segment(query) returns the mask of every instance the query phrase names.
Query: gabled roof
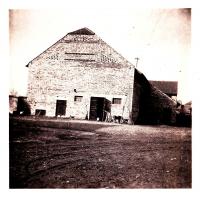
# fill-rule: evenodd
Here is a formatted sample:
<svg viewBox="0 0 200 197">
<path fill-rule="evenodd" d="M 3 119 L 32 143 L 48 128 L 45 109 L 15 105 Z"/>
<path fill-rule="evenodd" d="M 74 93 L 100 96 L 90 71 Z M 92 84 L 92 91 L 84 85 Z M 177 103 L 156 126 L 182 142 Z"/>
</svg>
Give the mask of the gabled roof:
<svg viewBox="0 0 200 197">
<path fill-rule="evenodd" d="M 121 66 L 126 64 L 134 66 L 120 54 L 111 47 L 99 37 L 92 31 L 89 29 L 85 27 L 80 29 L 79 29 L 72 32 L 68 33 L 63 37 L 55 43 L 48 48 L 33 59 L 25 66 L 27 67 L 41 56 L 50 49 L 54 47 L 59 44 L 67 45 L 69 43 L 71 44 L 76 43 L 76 45 L 79 41 L 79 39 L 75 39 L 73 38 L 81 37 L 83 36 L 81 35 L 86 35 L 82 37 L 87 37 L 89 38 L 87 39 L 80 39 L 80 44 L 81 42 L 100 43 L 106 45 L 115 55 L 119 61 L 115 61 L 115 58 L 113 58 L 111 52 L 108 55 L 102 54 L 103 57 L 102 58 L 107 60 L 104 61 L 108 61 L 109 66 L 111 66 L 115 67 L 120 65 Z M 67 54 L 78 54 L 80 53 L 77 48 L 77 50 L 67 52 Z M 88 48 L 86 47 L 80 50 L 82 55 L 91 53 L 91 49 L 89 52 L 84 52 L 85 48 Z M 75 60 L 79 61 L 87 61 L 87 59 L 78 59 L 78 58 Z M 102 51 L 100 46 L 98 49 L 100 54 L 101 54 Z M 74 59 L 67 58 L 64 60 L 74 60 Z M 100 63 L 100 65 L 102 65 L 106 66 L 108 64 L 104 64 Z M 99 64 L 97 63 L 99 62 L 95 62 L 95 65 Z"/>
<path fill-rule="evenodd" d="M 95 33 L 89 29 L 87 28 L 81 28 L 81 29 L 68 33 L 70 35 L 95 35 Z"/>
<path fill-rule="evenodd" d="M 178 82 L 176 81 L 150 81 L 152 80 L 148 81 L 154 86 L 156 87 L 166 94 L 175 95 L 177 95 L 177 90 Z"/>
</svg>

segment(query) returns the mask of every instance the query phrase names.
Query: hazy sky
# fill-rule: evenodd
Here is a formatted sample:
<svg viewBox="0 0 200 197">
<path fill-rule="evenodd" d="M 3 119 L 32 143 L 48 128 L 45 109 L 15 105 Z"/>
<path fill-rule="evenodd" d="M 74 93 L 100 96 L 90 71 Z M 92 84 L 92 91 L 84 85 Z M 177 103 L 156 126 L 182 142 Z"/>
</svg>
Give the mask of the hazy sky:
<svg viewBox="0 0 200 197">
<path fill-rule="evenodd" d="M 26 95 L 28 69 L 24 66 L 35 57 L 69 32 L 85 27 L 87 27 L 93 31 L 106 42 L 134 65 L 136 62 L 135 58 L 139 56 L 138 69 L 150 80 L 179 80 L 179 98 L 186 101 L 191 99 L 190 86 L 190 61 L 189 57 L 190 53 L 191 25 L 191 14 L 190 9 L 111 9 L 81 9 L 73 10 L 69 8 L 61 10 L 10 10 L 9 15 L 10 23 L 10 63 L 11 67 L 10 72 L 10 89 L 14 89 L 21 95 Z"/>
</svg>

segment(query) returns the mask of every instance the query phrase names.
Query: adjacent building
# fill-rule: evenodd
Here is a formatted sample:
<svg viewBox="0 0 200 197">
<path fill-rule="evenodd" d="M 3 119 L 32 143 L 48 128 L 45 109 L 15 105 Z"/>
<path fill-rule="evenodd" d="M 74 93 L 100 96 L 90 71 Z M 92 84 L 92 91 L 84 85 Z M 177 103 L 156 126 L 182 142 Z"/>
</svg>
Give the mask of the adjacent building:
<svg viewBox="0 0 200 197">
<path fill-rule="evenodd" d="M 17 111 L 17 108 L 18 100 L 17 96 L 13 95 L 9 95 L 9 113 L 12 114 L 16 111 Z"/>
<path fill-rule="evenodd" d="M 177 97 L 178 86 L 178 82 L 176 81 L 154 81 L 150 80 L 149 82 L 154 86 L 161 90 L 164 93 L 170 97 L 176 99 Z"/>
</svg>

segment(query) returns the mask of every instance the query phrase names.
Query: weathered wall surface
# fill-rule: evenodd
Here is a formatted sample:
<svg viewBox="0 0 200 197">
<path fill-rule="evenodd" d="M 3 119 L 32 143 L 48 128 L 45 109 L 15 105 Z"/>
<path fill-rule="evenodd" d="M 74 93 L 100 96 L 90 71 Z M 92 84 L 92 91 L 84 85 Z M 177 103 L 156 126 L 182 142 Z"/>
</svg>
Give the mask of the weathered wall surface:
<svg viewBox="0 0 200 197">
<path fill-rule="evenodd" d="M 128 117 L 132 107 L 134 72 L 133 66 L 129 63 L 115 51 L 99 38 L 95 35 L 72 35 L 68 34 L 66 36 L 29 63 L 28 67 L 29 71 L 28 100 L 31 106 L 31 114 L 35 114 L 35 109 L 45 109 L 47 116 L 55 116 L 56 106 L 56 100 L 67 100 L 66 117 L 73 116 L 76 118 L 85 118 L 90 110 L 90 97 L 104 97 L 112 102 L 112 98 L 122 98 L 122 104 L 112 104 L 111 109 L 111 115 L 123 115 L 124 117 Z M 81 102 L 74 102 L 74 96 L 84 96 Z"/>
<path fill-rule="evenodd" d="M 137 124 L 171 124 L 175 123 L 176 119 L 176 116 L 175 111 L 176 105 L 174 101 L 169 97 L 158 89 L 150 84 L 143 74 L 136 70 L 135 71 L 134 91 L 133 98 L 133 109 L 137 109 L 136 110 L 133 114 L 133 119 L 136 125 Z"/>
</svg>

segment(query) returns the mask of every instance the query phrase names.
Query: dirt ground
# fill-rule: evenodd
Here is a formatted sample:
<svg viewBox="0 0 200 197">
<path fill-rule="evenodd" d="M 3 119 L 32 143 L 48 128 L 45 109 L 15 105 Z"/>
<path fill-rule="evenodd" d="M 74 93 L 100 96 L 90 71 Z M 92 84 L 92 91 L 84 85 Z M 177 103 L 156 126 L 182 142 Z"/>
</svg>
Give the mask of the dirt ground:
<svg viewBox="0 0 200 197">
<path fill-rule="evenodd" d="M 191 128 L 163 126 L 145 126 L 96 123 L 97 122 L 80 122 L 79 124 L 83 126 L 87 124 L 87 129 L 78 129 L 57 127 L 48 127 L 48 124 L 42 125 L 35 121 L 20 120 L 11 118 L 10 123 L 10 188 L 191 188 Z M 72 125 L 78 125 L 75 120 Z"/>
</svg>

